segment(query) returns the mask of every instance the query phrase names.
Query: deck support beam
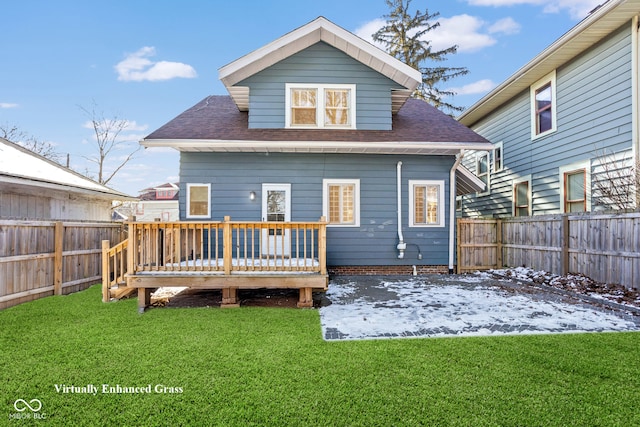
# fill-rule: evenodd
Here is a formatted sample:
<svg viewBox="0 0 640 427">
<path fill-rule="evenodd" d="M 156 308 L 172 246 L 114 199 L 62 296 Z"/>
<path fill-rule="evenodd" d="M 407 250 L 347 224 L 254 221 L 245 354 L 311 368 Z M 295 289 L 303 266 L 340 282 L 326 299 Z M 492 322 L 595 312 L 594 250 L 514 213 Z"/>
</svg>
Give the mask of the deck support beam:
<svg viewBox="0 0 640 427">
<path fill-rule="evenodd" d="M 151 293 L 152 289 L 148 288 L 138 288 L 138 312 L 143 313 L 147 307 L 151 304 Z"/>
<path fill-rule="evenodd" d="M 299 300 L 297 304 L 297 307 L 302 308 L 309 308 L 313 307 L 312 290 L 313 289 L 308 287 L 306 288 L 300 288 L 299 292 L 300 292 Z"/>
<path fill-rule="evenodd" d="M 240 307 L 240 305 L 237 297 L 237 293 L 238 289 L 236 288 L 222 288 L 222 299 L 221 308 L 235 308 Z"/>
</svg>

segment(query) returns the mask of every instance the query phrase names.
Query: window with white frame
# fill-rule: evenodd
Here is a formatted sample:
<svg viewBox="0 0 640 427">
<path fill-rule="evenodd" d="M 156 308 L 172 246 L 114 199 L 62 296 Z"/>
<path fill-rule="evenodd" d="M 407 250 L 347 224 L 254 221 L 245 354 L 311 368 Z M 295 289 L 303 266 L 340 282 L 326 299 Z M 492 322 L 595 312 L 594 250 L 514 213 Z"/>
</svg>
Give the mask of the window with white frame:
<svg viewBox="0 0 640 427">
<path fill-rule="evenodd" d="M 295 128 L 329 128 L 356 129 L 355 101 L 356 91 L 356 85 L 320 84 L 286 84 L 286 127 Z"/>
<path fill-rule="evenodd" d="M 485 187 L 484 191 L 477 193 L 481 195 L 488 194 L 490 190 L 489 185 L 490 185 L 489 166 L 489 152 L 481 152 L 476 154 L 476 173 L 477 177 L 485 183 Z"/>
<path fill-rule="evenodd" d="M 530 87 L 531 113 L 531 123 L 532 127 L 531 138 L 535 139 L 556 131 L 557 127 L 556 118 L 557 105 L 556 98 L 556 75 L 555 70 L 543 78 Z"/>
<path fill-rule="evenodd" d="M 443 227 L 445 224 L 444 211 L 444 181 L 440 180 L 409 180 L 409 227 Z"/>
<path fill-rule="evenodd" d="M 503 170 L 504 163 L 503 152 L 503 142 L 499 142 L 494 145 L 493 154 L 493 172 L 499 172 Z"/>
<path fill-rule="evenodd" d="M 560 167 L 559 172 L 560 202 L 561 213 L 580 212 L 591 211 L 591 194 L 590 190 L 591 186 L 590 161 L 589 160 Z"/>
<path fill-rule="evenodd" d="M 325 179 L 323 182 L 323 214 L 326 218 L 330 226 L 341 226 L 352 227 L 360 225 L 360 181 L 356 179 Z"/>
<path fill-rule="evenodd" d="M 529 176 L 513 182 L 513 216 L 519 217 L 522 216 L 531 216 L 531 178 Z"/>
<path fill-rule="evenodd" d="M 186 206 L 187 204 L 186 215 L 187 218 L 211 218 L 211 184 L 207 183 L 205 184 L 187 183 Z"/>
</svg>

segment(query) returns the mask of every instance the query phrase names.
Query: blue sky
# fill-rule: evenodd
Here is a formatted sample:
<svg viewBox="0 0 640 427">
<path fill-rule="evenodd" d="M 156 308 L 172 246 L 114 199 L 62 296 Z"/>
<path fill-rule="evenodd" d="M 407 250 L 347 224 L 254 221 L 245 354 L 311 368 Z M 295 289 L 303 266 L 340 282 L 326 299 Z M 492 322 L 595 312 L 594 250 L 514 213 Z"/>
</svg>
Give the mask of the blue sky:
<svg viewBox="0 0 640 427">
<path fill-rule="evenodd" d="M 267 0 L 223 1 L 114 0 L 99 2 L 60 0 L 22 0 L 3 3 L 0 48 L 4 59 L 0 69 L 0 126 L 15 126 L 40 140 L 51 142 L 62 155 L 70 154 L 71 167 L 80 172 L 95 173 L 95 166 L 85 159 L 95 153 L 93 131 L 87 127 L 88 116 L 81 108 L 90 109 L 94 102 L 107 118 L 117 117 L 129 123 L 123 134 L 123 150 L 115 154 L 114 160 L 132 150 L 139 140 L 208 95 L 227 93 L 218 79 L 218 68 L 321 16 L 364 38 L 379 28 L 382 16 L 389 11 L 384 0 L 329 0 L 317 1 Z M 530 60 L 587 15 L 590 10 L 606 0 L 412 0 L 412 7 L 439 13 L 440 28 L 428 33 L 435 48 L 459 45 L 458 53 L 449 57 L 446 66 L 468 68 L 471 73 L 442 87 L 459 93 L 451 100 L 454 104 L 468 107 Z M 143 188 L 178 179 L 178 153 L 171 150 L 149 149 L 140 151 L 109 185 L 134 196 Z"/>
</svg>

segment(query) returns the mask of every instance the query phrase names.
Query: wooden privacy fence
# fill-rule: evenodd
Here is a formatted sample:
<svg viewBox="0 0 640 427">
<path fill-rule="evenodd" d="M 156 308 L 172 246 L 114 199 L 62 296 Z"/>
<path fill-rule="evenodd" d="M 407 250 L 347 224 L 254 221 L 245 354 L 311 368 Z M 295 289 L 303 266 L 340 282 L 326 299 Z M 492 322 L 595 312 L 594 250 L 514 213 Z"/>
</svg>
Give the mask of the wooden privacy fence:
<svg viewBox="0 0 640 427">
<path fill-rule="evenodd" d="M 68 222 L 34 221 L 0 220 L 0 309 L 47 296 L 66 294 L 78 291 L 101 281 L 101 263 L 102 241 L 121 242 L 124 237 L 122 224 L 106 222 Z"/>
<path fill-rule="evenodd" d="M 457 249 L 458 273 L 496 268 L 524 266 L 557 274 L 579 273 L 601 282 L 617 284 L 636 289 L 640 288 L 640 213 L 594 214 L 569 214 L 502 219 L 458 219 L 457 234 L 458 242 Z"/>
</svg>

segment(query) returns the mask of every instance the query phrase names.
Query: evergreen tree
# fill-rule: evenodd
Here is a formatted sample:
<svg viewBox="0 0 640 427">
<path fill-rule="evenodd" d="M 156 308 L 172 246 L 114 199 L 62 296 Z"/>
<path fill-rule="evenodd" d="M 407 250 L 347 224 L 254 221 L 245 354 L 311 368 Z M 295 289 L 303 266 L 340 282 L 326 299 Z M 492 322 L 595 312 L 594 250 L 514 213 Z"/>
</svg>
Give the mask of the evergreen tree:
<svg viewBox="0 0 640 427">
<path fill-rule="evenodd" d="M 387 24 L 379 30 L 372 36 L 375 41 L 383 44 L 388 52 L 393 56 L 408 65 L 422 72 L 422 81 L 412 96 L 423 99 L 441 110 L 449 110 L 453 113 L 464 111 L 463 107 L 455 106 L 443 99 L 456 94 L 453 92 L 439 89 L 437 85 L 468 73 L 468 69 L 461 67 L 430 66 L 434 63 L 446 61 L 446 55 L 457 53 L 457 45 L 438 51 L 433 50 L 430 41 L 426 39 L 425 35 L 439 26 L 438 22 L 432 21 L 439 16 L 438 12 L 430 14 L 426 8 L 424 12 L 417 10 L 412 16 L 409 11 L 411 0 L 385 0 L 391 11 L 388 15 L 384 15 Z"/>
</svg>

